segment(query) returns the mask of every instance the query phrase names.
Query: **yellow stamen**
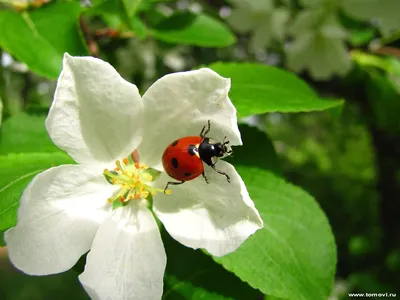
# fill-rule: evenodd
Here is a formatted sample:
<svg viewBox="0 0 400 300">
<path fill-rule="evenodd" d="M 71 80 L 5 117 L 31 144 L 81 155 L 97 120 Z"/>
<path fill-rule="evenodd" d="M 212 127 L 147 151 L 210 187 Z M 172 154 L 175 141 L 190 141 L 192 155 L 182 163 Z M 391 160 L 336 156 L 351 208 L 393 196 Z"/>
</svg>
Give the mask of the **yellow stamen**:
<svg viewBox="0 0 400 300">
<path fill-rule="evenodd" d="M 116 165 L 120 170 L 124 170 L 123 169 L 121 165 L 121 163 L 118 159 L 115 164 L 116 164 Z"/>
<path fill-rule="evenodd" d="M 140 194 L 141 198 L 147 198 L 149 194 L 149 191 L 148 191 L 144 190 L 146 191 L 141 191 Z"/>
<path fill-rule="evenodd" d="M 129 158 L 124 158 L 120 160 L 115 161 L 115 168 L 109 172 L 109 169 L 104 169 L 104 175 L 109 183 L 120 186 L 119 192 L 107 200 L 110 204 L 117 201 L 125 204 L 131 200 L 146 199 L 150 194 L 154 196 L 157 192 L 164 193 L 163 190 L 152 187 L 149 183 L 154 180 L 153 174 L 157 174 L 157 171 L 150 168 L 144 164 L 139 164 L 139 162 L 134 162 Z M 165 194 L 171 194 L 172 190 L 167 190 Z M 151 172 L 147 171 L 149 168 Z"/>
</svg>

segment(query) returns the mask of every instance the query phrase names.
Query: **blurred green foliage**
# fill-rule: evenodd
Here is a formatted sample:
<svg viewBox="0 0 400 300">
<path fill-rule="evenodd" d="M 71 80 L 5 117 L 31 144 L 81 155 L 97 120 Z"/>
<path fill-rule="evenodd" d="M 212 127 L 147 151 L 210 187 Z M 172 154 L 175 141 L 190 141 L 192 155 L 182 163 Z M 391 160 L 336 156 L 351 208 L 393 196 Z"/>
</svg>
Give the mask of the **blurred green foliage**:
<svg viewBox="0 0 400 300">
<path fill-rule="evenodd" d="M 142 93 L 158 78 L 168 73 L 207 66 L 232 80 L 231 98 L 238 110 L 240 125 L 244 146 L 234 149 L 234 156 L 228 159 L 238 168 L 267 225 L 258 244 L 252 238 L 238 252 L 214 262 L 210 257 L 183 247 L 163 233 L 169 262 L 165 279 L 165 299 L 256 299 L 263 293 L 291 299 L 324 299 L 331 291 L 332 299 L 347 299 L 347 292 L 397 292 L 400 280 L 400 118 L 400 0 L 213 0 L 209 1 L 181 0 L 100 0 L 86 1 L 0 0 L 0 156 L 0 233 L 15 224 L 16 210 L 22 189 L 36 173 L 53 165 L 71 162 L 49 140 L 43 124 L 55 87 L 54 81 L 62 69 L 62 54 L 98 56 L 110 62 L 127 80 L 136 84 Z M 56 276 L 30 277 L 20 274 L 9 265 L 4 252 L 0 252 L 0 299 L 88 299 L 76 278 L 83 266 Z M 278 177 L 304 188 L 316 199 L 328 218 L 337 244 L 336 281 L 331 283 L 334 269 L 323 269 L 335 264 L 334 249 L 326 220 L 311 196 Z M 251 285 L 246 284 L 221 267 L 223 266 Z M 267 267 L 250 279 L 259 266 Z M 251 253 L 264 253 L 262 257 L 251 257 Z M 318 247 L 319 242 L 333 247 Z"/>
</svg>

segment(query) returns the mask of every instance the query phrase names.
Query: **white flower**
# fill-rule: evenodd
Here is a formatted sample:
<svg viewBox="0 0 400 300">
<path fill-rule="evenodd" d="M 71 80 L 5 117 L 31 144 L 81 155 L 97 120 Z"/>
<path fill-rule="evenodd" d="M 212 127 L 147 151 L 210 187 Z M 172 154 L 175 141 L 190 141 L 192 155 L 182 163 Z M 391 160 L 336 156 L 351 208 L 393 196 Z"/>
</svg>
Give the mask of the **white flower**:
<svg viewBox="0 0 400 300">
<path fill-rule="evenodd" d="M 19 208 L 17 226 L 8 230 L 5 235 L 11 261 L 18 268 L 28 274 L 43 275 L 58 273 L 70 269 L 82 255 L 89 251 L 85 268 L 79 279 L 90 296 L 95 299 L 161 299 L 166 258 L 159 231 L 146 199 L 150 192 L 153 196 L 152 208 L 167 230 L 176 240 L 191 248 L 204 248 L 213 255 L 221 256 L 233 251 L 263 224 L 241 178 L 230 164 L 219 161 L 217 167 L 230 175 L 231 183 L 207 166 L 206 173 L 210 183 L 206 184 L 201 177 L 174 187 L 171 196 L 162 192 L 166 182 L 172 180 L 164 173 L 155 181 L 155 169 L 162 170 L 161 156 L 165 147 L 177 138 L 197 134 L 209 119 L 212 125 L 210 136 L 219 141 L 226 135 L 233 145 L 241 145 L 241 140 L 236 121 L 236 112 L 228 97 L 230 82 L 209 69 L 167 75 L 154 83 L 142 98 L 135 86 L 123 80 L 109 64 L 97 59 L 65 55 L 63 70 L 58 81 L 55 98 L 46 121 L 46 128 L 55 144 L 70 155 L 79 164 L 54 167 L 36 176 L 24 191 Z M 128 159 L 135 148 L 140 156 L 140 165 Z M 104 170 L 114 168 L 114 164 L 118 165 L 115 171 Z M 121 207 L 114 207 L 123 200 Z"/>
<path fill-rule="evenodd" d="M 271 0 L 237 0 L 232 1 L 235 6 L 228 20 L 231 26 L 240 33 L 244 33 L 251 32 L 250 47 L 253 51 L 264 48 L 270 45 L 272 41 L 281 41 L 284 39 L 287 25 L 290 15 L 289 11 L 285 8 L 275 6 L 275 1 Z"/>
<path fill-rule="evenodd" d="M 390 35 L 395 31 L 400 29 L 400 20 L 399 16 L 400 6 L 400 0 L 384 0 L 386 1 L 378 0 L 342 0 L 338 1 L 341 7 L 345 13 L 354 18 L 362 20 L 375 20 L 379 29 L 383 35 Z"/>
<path fill-rule="evenodd" d="M 304 10 L 299 13 L 292 27 L 292 33 L 295 39 L 286 49 L 288 67 L 297 72 L 307 69 L 312 77 L 318 80 L 327 80 L 336 74 L 343 75 L 347 73 L 352 67 L 350 55 L 346 46 L 345 41 L 347 34 L 343 27 L 340 24 L 334 14 L 328 13 L 323 9 L 318 8 Z"/>
</svg>

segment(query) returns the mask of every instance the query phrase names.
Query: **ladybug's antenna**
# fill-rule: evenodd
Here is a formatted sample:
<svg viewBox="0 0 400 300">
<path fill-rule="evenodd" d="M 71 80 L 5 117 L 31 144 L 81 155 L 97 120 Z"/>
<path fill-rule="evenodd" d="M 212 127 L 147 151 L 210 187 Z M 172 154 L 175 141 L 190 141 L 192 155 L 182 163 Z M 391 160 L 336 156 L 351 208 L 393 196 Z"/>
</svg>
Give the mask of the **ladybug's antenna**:
<svg viewBox="0 0 400 300">
<path fill-rule="evenodd" d="M 227 150 L 229 149 L 225 146 L 229 144 L 229 141 L 225 139 L 227 139 L 226 135 L 223 140 L 222 144 L 224 148 L 224 150 L 226 153 L 227 154 L 231 154 L 233 152 L 232 149 L 231 149 Z"/>
</svg>

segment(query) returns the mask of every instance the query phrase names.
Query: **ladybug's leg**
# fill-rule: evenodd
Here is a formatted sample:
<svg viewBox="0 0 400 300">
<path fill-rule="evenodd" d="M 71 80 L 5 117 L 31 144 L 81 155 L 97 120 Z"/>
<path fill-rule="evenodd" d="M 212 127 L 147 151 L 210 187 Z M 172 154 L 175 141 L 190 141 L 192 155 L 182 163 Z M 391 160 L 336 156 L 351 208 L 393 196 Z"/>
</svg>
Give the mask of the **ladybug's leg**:
<svg viewBox="0 0 400 300">
<path fill-rule="evenodd" d="M 205 180 L 208 185 L 209 183 L 209 182 L 206 176 L 204 171 L 203 170 L 202 175 Z"/>
<path fill-rule="evenodd" d="M 215 168 L 215 164 L 211 165 L 211 167 L 218 173 L 222 175 L 226 176 L 227 181 L 230 183 L 230 177 L 226 173 Z"/>
<path fill-rule="evenodd" d="M 208 126 L 206 130 L 206 126 L 203 127 L 201 131 L 200 136 L 204 138 L 209 132 L 210 130 L 210 120 L 208 120 Z"/>
<path fill-rule="evenodd" d="M 164 190 L 164 193 L 166 193 L 166 191 L 169 185 L 179 185 L 184 183 L 186 181 L 176 182 L 170 182 L 172 181 L 168 182 Z"/>
</svg>

